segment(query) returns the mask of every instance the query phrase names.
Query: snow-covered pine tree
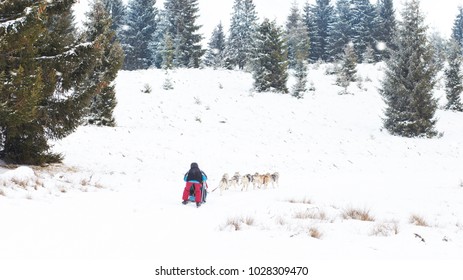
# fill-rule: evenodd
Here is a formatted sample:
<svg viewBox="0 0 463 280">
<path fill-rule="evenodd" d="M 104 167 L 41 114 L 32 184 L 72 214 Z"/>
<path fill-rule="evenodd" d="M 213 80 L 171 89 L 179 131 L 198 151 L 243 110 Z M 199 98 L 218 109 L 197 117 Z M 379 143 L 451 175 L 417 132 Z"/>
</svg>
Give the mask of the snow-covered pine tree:
<svg viewBox="0 0 463 280">
<path fill-rule="evenodd" d="M 376 58 L 379 61 L 390 58 L 389 52 L 395 49 L 394 45 L 393 47 L 394 36 L 397 29 L 397 24 L 395 16 L 395 10 L 393 6 L 393 0 L 378 0 L 377 5 L 377 14 L 375 22 L 375 34 L 376 44 L 375 48 Z"/>
<path fill-rule="evenodd" d="M 445 109 L 459 111 L 463 111 L 463 107 L 461 101 L 461 95 L 463 91 L 463 76 L 461 67 L 462 65 L 463 59 L 460 46 L 456 40 L 451 39 L 449 43 L 448 60 L 448 67 L 444 70 L 445 80 L 445 88 L 447 100 L 447 104 L 445 105 Z"/>
<path fill-rule="evenodd" d="M 117 75 L 118 70 L 122 67 L 123 59 L 123 51 L 119 42 L 115 40 L 116 35 L 115 31 L 111 29 L 112 23 L 111 17 L 105 8 L 104 3 L 100 0 L 95 0 L 91 5 L 90 11 L 87 15 L 88 20 L 85 24 L 86 30 L 85 35 L 88 41 L 95 41 L 101 52 L 101 56 L 98 60 L 95 68 L 91 77 L 97 85 L 95 94 L 90 105 L 86 121 L 90 124 L 109 126 L 115 126 L 115 121 L 113 115 L 114 109 L 117 103 L 115 93 L 115 86 L 113 82 Z"/>
<path fill-rule="evenodd" d="M 175 67 L 181 67 L 198 68 L 200 65 L 201 59 L 205 52 L 201 45 L 202 35 L 197 32 L 202 27 L 195 22 L 199 16 L 198 0 L 167 0 L 164 2 L 165 16 L 167 25 L 166 30 L 172 40 L 174 47 L 174 52 L 173 63 Z"/>
<path fill-rule="evenodd" d="M 397 51 L 391 54 L 391 58 L 387 62 L 387 67 L 380 91 L 386 104 L 384 127 L 392 134 L 407 137 L 432 137 L 438 135 L 434 127 L 436 122 L 434 115 L 437 108 L 437 102 L 433 97 L 432 93 L 436 80 L 436 74 L 437 70 L 433 62 L 433 58 L 432 49 L 429 45 L 426 34 L 427 29 L 424 23 L 424 18 L 421 13 L 418 0 L 410 0 L 405 3 L 402 15 L 402 21 L 399 25 L 396 39 Z"/>
<path fill-rule="evenodd" d="M 364 54 L 369 46 L 375 45 L 375 41 L 373 35 L 375 30 L 374 25 L 375 14 L 375 10 L 373 6 L 369 0 L 356 0 L 352 2 L 352 16 L 351 20 L 352 32 L 352 41 L 354 45 L 355 50 L 360 61 L 362 61 Z"/>
<path fill-rule="evenodd" d="M 316 36 L 316 30 L 317 30 L 314 17 L 313 10 L 314 9 L 313 5 L 308 2 L 307 1 L 303 8 L 302 15 L 302 20 L 304 25 L 305 25 L 308 35 L 310 44 L 312 45 Z M 309 51 L 309 61 L 314 62 L 317 60 L 316 53 L 312 50 L 312 46 L 310 46 Z"/>
<path fill-rule="evenodd" d="M 353 33 L 352 29 L 351 20 L 353 18 L 351 6 L 351 0 L 336 0 L 336 14 L 335 19 L 333 25 L 329 29 L 329 54 L 332 60 L 337 60 L 343 58 L 344 50 L 345 46 L 352 40 Z"/>
<path fill-rule="evenodd" d="M 225 63 L 225 54 L 226 42 L 225 35 L 223 29 L 222 23 L 219 23 L 212 33 L 205 56 L 204 63 L 206 66 L 210 66 L 216 68 L 220 67 L 224 67 Z"/>
<path fill-rule="evenodd" d="M 72 13 L 73 0 L 48 1 L 10 0 L 1 2 L 0 7 L 0 35 L 2 43 L 0 47 L 0 76 L 2 80 L 0 88 L 0 142 L 1 158 L 8 163 L 35 164 L 61 161 L 61 156 L 50 151 L 49 140 L 63 138 L 73 131 L 80 124 L 85 109 L 95 91 L 95 86 L 89 79 L 99 53 L 98 46 L 92 42 L 83 42 L 76 39 Z"/>
<path fill-rule="evenodd" d="M 308 59 L 309 49 L 310 45 L 306 26 L 304 24 L 298 8 L 296 3 L 293 2 L 286 24 L 286 31 L 285 36 L 287 44 L 288 59 L 289 63 L 289 67 L 295 69 L 299 59 L 305 60 Z"/>
<path fill-rule="evenodd" d="M 0 157 L 7 162 L 22 162 L 22 158 L 27 162 L 33 163 L 31 158 L 42 156 L 42 151 L 33 151 L 33 140 L 39 140 L 37 144 L 43 149 L 46 145 L 46 141 L 42 134 L 33 139 L 33 130 L 30 134 L 28 130 L 35 127 L 29 124 L 33 123 L 40 113 L 37 109 L 40 105 L 42 92 L 44 87 L 41 75 L 42 70 L 35 59 L 38 52 L 37 48 L 34 44 L 44 31 L 43 13 L 38 12 L 44 7 L 38 4 L 31 5 L 30 1 L 3 1 L 0 5 L 0 84 Z M 15 149 L 22 149 L 22 151 L 15 151 Z"/>
<path fill-rule="evenodd" d="M 347 43 L 344 49 L 344 53 L 339 71 L 337 74 L 336 84 L 344 88 L 343 94 L 347 94 L 347 89 L 351 82 L 357 81 L 357 56 L 354 48 L 353 43 Z"/>
<path fill-rule="evenodd" d="M 125 55 L 124 69 L 128 70 L 147 69 L 153 64 L 153 53 L 150 45 L 153 39 L 153 35 L 157 26 L 156 16 L 157 18 L 158 11 L 155 5 L 157 0 L 130 0 L 128 3 L 125 25 L 122 34 L 121 32 L 122 38 L 121 42 Z"/>
<path fill-rule="evenodd" d="M 303 59 L 296 59 L 296 64 L 294 68 L 294 74 L 296 81 L 291 90 L 291 95 L 299 99 L 303 98 L 305 93 L 307 90 L 307 73 L 308 69 L 307 67 L 305 58 Z"/>
<path fill-rule="evenodd" d="M 120 34 L 122 31 L 125 24 L 126 10 L 125 6 L 122 0 L 102 0 L 103 3 L 106 10 L 109 14 L 111 18 L 112 22 L 111 29 L 115 31 L 117 36 L 119 40 L 121 39 L 121 35 Z"/>
<path fill-rule="evenodd" d="M 455 19 L 454 22 L 452 29 L 452 33 L 451 37 L 455 40 L 457 41 L 461 48 L 463 48 L 463 7 L 459 5 L 458 10 L 458 14 Z"/>
<path fill-rule="evenodd" d="M 258 20 L 254 4 L 252 0 L 235 0 L 234 2 L 229 31 L 229 36 L 227 42 L 226 55 L 226 59 L 229 69 L 236 66 L 240 69 L 243 69 L 251 64 L 254 47 L 253 43 L 258 24 L 257 20 Z"/>
<path fill-rule="evenodd" d="M 257 31 L 256 39 L 255 60 L 253 63 L 254 88 L 259 92 L 272 91 L 286 93 L 288 92 L 286 85 L 288 77 L 287 66 L 286 48 L 283 37 L 283 32 L 280 27 L 278 27 L 275 21 L 269 21 L 268 19 L 264 19 Z"/>
<path fill-rule="evenodd" d="M 170 24 L 167 17 L 167 10 L 161 9 L 158 13 L 156 29 L 153 35 L 153 38 L 149 45 L 153 56 L 152 59 L 154 66 L 159 69 L 165 67 L 166 64 L 170 64 L 164 62 L 165 52 L 166 49 L 171 50 L 173 45 L 171 34 L 167 31 Z M 172 44 L 171 46 L 166 46 L 166 42 Z M 170 65 L 173 67 L 173 64 Z"/>
<path fill-rule="evenodd" d="M 375 49 L 370 45 L 368 45 L 365 50 L 365 51 L 362 55 L 362 60 L 360 60 L 364 63 L 374 63 L 375 61 Z"/>
<path fill-rule="evenodd" d="M 439 70 L 443 70 L 447 57 L 448 47 L 449 41 L 438 31 L 434 29 L 430 32 L 428 32 L 428 40 L 430 45 L 433 49 L 433 60 Z"/>
<path fill-rule="evenodd" d="M 308 28 L 310 44 L 310 60 L 313 61 L 321 60 L 326 61 L 330 61 L 331 59 L 329 52 L 329 29 L 331 29 L 335 19 L 335 12 L 330 0 L 316 0 L 316 4 L 314 6 L 307 3 L 304 9 L 304 21 Z"/>
<path fill-rule="evenodd" d="M 162 45 L 160 45 L 164 47 L 163 48 L 160 52 L 162 56 L 162 68 L 166 70 L 170 70 L 174 68 L 174 54 L 175 50 L 174 43 L 171 37 L 171 33 L 165 33 L 164 37 L 164 41 Z"/>
</svg>

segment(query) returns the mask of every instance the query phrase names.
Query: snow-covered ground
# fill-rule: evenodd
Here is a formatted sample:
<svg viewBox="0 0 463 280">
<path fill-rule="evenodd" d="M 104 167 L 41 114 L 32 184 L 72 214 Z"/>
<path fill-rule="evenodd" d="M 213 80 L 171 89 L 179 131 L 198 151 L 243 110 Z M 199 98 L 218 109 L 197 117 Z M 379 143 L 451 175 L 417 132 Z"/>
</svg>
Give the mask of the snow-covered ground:
<svg viewBox="0 0 463 280">
<path fill-rule="evenodd" d="M 0 259 L 18 264 L 24 261 L 59 260 L 72 265 L 74 260 L 88 262 L 106 260 L 127 265 L 126 261 L 152 260 L 150 265 L 178 262 L 212 260 L 223 266 L 237 261 L 248 265 L 319 261 L 330 264 L 334 260 L 355 260 L 380 262 L 417 261 L 424 272 L 429 266 L 421 264 L 463 260 L 463 113 L 437 110 L 437 129 L 444 135 L 434 139 L 410 139 L 391 136 L 381 128 L 384 104 L 378 92 L 383 65 L 359 65 L 362 82 L 351 86 L 351 94 L 339 95 L 341 89 L 334 85 L 335 76 L 324 75 L 329 65 L 311 66 L 308 79 L 315 89 L 299 100 L 288 95 L 252 92 L 252 74 L 237 71 L 202 69 L 181 69 L 167 72 L 159 70 L 121 71 L 116 81 L 118 105 L 115 111 L 117 126 L 112 128 L 85 126 L 66 138 L 55 143 L 54 150 L 65 155 L 64 163 L 41 168 L 8 166 L 0 167 Z M 215 188 L 223 174 L 280 172 L 280 186 L 242 192 L 236 189 L 210 193 L 206 204 L 198 208 L 180 203 L 184 185 L 183 176 L 192 162 L 196 162 L 208 174 L 210 190 Z M 348 213 L 358 211 L 370 221 L 348 218 Z M 435 95 L 445 102 L 443 88 L 437 88 Z M 173 89 L 163 90 L 166 80 L 171 82 Z M 144 279 L 160 279 L 146 273 Z M 148 84 L 152 93 L 141 92 Z"/>
</svg>

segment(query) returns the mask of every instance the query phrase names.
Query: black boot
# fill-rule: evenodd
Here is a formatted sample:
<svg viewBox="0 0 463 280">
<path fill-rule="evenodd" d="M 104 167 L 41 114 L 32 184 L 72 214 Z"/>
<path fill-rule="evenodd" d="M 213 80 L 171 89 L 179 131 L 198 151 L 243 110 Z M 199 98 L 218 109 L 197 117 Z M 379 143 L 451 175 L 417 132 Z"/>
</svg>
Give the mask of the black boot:
<svg viewBox="0 0 463 280">
<path fill-rule="evenodd" d="M 186 200 L 185 200 L 181 203 L 185 205 L 189 202 Z"/>
<path fill-rule="evenodd" d="M 198 202 L 196 203 L 197 207 L 200 207 L 202 205 L 200 204 L 202 203 Z"/>
</svg>

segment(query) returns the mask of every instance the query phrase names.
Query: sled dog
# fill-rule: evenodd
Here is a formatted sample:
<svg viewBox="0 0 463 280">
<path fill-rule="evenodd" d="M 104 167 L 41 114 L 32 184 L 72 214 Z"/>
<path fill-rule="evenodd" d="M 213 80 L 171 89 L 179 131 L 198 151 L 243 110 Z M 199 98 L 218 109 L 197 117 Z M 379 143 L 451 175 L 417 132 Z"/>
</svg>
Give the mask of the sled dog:
<svg viewBox="0 0 463 280">
<path fill-rule="evenodd" d="M 227 173 L 225 173 L 222 177 L 219 183 L 218 189 L 219 187 L 220 191 L 220 195 L 222 195 L 223 191 L 228 189 L 229 187 L 229 177 Z"/>
<path fill-rule="evenodd" d="M 240 176 L 239 172 L 235 172 L 235 173 L 231 178 L 229 181 L 229 183 L 230 187 L 234 187 L 237 188 L 239 186 Z"/>
<path fill-rule="evenodd" d="M 252 182 L 252 176 L 251 174 L 247 174 L 243 176 L 242 176 L 241 180 L 241 184 L 242 186 L 241 191 L 247 191 L 251 182 Z"/>
<path fill-rule="evenodd" d="M 277 172 L 273 172 L 275 173 L 271 174 L 271 178 L 269 179 L 271 179 L 272 187 L 275 188 L 275 186 L 279 187 L 279 173 Z"/>
<path fill-rule="evenodd" d="M 261 175 L 262 179 L 261 178 L 263 188 L 266 189 L 267 189 L 269 184 L 271 180 L 271 174 L 269 173 L 265 173 L 267 174 Z"/>
<path fill-rule="evenodd" d="M 260 188 L 261 188 L 262 184 L 262 175 L 260 175 L 260 174 L 256 172 L 253 176 L 252 174 L 252 179 L 253 189 Z"/>
</svg>

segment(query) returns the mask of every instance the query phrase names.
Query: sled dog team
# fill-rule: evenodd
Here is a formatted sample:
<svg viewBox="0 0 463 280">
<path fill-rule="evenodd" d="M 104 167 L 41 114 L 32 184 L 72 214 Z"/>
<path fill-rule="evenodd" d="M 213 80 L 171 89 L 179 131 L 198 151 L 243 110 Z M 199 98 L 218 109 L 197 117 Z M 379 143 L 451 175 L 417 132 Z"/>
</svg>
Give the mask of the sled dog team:
<svg viewBox="0 0 463 280">
<path fill-rule="evenodd" d="M 247 174 L 240 176 L 239 172 L 235 172 L 235 173 L 230 179 L 228 174 L 226 173 L 223 175 L 219 183 L 220 194 L 222 194 L 224 190 L 227 190 L 231 188 L 239 189 L 241 186 L 241 191 L 247 191 L 252 183 L 253 190 L 257 188 L 261 189 L 267 189 L 270 183 L 274 189 L 276 185 L 279 186 L 279 173 L 275 172 L 272 174 L 268 173 L 264 174 L 260 174 L 256 172 L 255 175 Z"/>
</svg>

